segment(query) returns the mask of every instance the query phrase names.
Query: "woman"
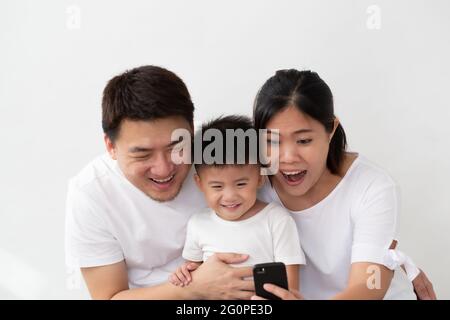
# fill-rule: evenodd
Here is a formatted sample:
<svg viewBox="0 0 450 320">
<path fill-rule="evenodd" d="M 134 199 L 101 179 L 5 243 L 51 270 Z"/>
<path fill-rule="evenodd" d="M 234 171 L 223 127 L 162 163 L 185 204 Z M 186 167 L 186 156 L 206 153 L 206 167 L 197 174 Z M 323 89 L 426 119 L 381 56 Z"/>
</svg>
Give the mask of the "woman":
<svg viewBox="0 0 450 320">
<path fill-rule="evenodd" d="M 399 264 L 405 264 L 411 280 L 417 275 L 413 267 L 402 259 L 402 254 L 389 249 L 395 245 L 398 204 L 397 186 L 388 175 L 360 154 L 346 152 L 346 136 L 343 128 L 334 114 L 333 97 L 328 85 L 313 71 L 281 70 L 267 80 L 257 95 L 254 108 L 254 121 L 256 129 L 268 129 L 268 148 L 279 147 L 279 170 L 262 190 L 260 196 L 263 201 L 276 201 L 290 210 L 297 225 L 302 246 L 307 258 L 307 264 L 301 272 L 301 291 L 306 299 L 416 299 L 413 289 L 402 270 L 393 273 L 392 269 L 398 269 Z M 265 289 L 284 299 L 298 299 L 299 294 L 270 285 Z M 426 276 L 422 275 L 418 279 L 427 281 Z M 429 296 L 434 299 L 434 291 Z"/>
</svg>

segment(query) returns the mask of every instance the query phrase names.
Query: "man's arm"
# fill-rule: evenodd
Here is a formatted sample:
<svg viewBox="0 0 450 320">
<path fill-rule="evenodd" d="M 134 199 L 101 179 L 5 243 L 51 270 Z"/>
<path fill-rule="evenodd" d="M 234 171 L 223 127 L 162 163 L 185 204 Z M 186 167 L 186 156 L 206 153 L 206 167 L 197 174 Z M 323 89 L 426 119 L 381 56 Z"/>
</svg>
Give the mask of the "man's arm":
<svg viewBox="0 0 450 320">
<path fill-rule="evenodd" d="M 81 271 L 91 296 L 94 299 L 108 300 L 111 299 L 184 299 L 195 298 L 191 295 L 187 296 L 188 291 L 177 290 L 177 287 L 170 284 L 163 284 L 151 287 L 133 289 L 129 289 L 128 284 L 127 268 L 125 262 L 123 261 L 110 265 L 87 268 L 81 268 Z"/>
<path fill-rule="evenodd" d="M 212 256 L 196 270 L 192 272 L 193 281 L 188 287 L 178 287 L 169 283 L 165 283 L 151 287 L 141 288 L 129 289 L 127 271 L 126 265 L 124 261 L 115 264 L 104 266 L 88 268 L 81 268 L 82 273 L 92 298 L 95 299 L 169 299 L 173 300 L 178 299 L 249 299 L 254 293 L 254 285 L 253 281 L 241 279 L 252 276 L 252 268 L 248 267 L 234 268 L 226 265 L 232 263 L 239 263 L 246 260 L 249 256 L 229 253 L 220 253 Z"/>
</svg>

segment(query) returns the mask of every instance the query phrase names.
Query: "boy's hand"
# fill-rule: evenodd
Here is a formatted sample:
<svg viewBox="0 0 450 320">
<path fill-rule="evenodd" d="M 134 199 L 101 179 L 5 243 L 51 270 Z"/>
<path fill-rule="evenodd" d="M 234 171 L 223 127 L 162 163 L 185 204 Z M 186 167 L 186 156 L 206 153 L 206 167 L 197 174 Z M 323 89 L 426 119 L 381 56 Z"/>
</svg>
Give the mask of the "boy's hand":
<svg viewBox="0 0 450 320">
<path fill-rule="evenodd" d="M 184 263 L 179 267 L 177 269 L 169 278 L 169 282 L 177 286 L 179 286 L 183 287 L 188 285 L 192 280 L 192 278 L 190 272 L 198 268 L 198 266 L 202 263 L 190 262 L 188 261 Z"/>
</svg>

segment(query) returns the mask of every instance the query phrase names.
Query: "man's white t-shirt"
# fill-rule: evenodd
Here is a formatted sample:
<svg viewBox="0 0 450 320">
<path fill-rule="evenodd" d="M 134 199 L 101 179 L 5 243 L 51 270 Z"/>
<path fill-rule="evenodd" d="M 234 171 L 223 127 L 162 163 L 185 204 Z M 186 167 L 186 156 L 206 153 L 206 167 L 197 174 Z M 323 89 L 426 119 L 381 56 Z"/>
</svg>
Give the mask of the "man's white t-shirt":
<svg viewBox="0 0 450 320">
<path fill-rule="evenodd" d="M 181 255 L 186 235 L 186 226 L 190 217 L 206 207 L 203 196 L 194 184 L 193 168 L 184 182 L 179 194 L 172 201 L 160 202 L 153 200 L 129 182 L 123 174 L 115 161 L 106 154 L 95 159 L 70 181 L 66 209 L 66 262 L 71 267 L 92 267 L 112 264 L 125 260 L 127 267 L 130 288 L 155 285 L 166 281 L 169 275 L 183 262 Z"/>
<path fill-rule="evenodd" d="M 258 263 L 277 262 L 282 262 L 287 265 L 305 264 L 305 257 L 301 248 L 296 225 L 288 211 L 275 202 L 267 204 L 258 214 L 241 221 L 228 221 L 221 218 L 210 208 L 191 217 L 188 224 L 186 241 L 183 252 L 183 257 L 188 260 L 197 261 L 205 261 L 216 252 L 230 252 L 248 254 L 249 258 L 238 266 L 251 266 Z"/>
<path fill-rule="evenodd" d="M 301 293 L 308 299 L 328 299 L 346 288 L 351 264 L 355 262 L 371 262 L 384 265 L 392 242 L 396 237 L 397 217 L 399 209 L 398 189 L 396 185 L 386 172 L 359 155 L 354 161 L 344 177 L 328 196 L 312 207 L 302 211 L 290 212 L 297 225 L 300 241 L 306 257 L 306 266 L 301 268 Z M 385 299 L 416 299 L 412 285 L 400 268 L 396 271 Z M 282 203 L 276 192 L 268 182 L 260 191 L 259 198 L 264 201 Z"/>
</svg>

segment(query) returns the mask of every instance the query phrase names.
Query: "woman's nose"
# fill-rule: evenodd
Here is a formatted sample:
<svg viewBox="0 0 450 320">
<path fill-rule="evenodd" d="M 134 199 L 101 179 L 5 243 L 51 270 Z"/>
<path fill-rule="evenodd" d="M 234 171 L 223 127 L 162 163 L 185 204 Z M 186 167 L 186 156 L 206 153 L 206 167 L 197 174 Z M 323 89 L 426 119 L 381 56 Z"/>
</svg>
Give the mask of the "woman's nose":
<svg viewBox="0 0 450 320">
<path fill-rule="evenodd" d="M 280 145 L 279 149 L 280 161 L 282 163 L 289 163 L 298 162 L 300 158 L 301 158 L 295 145 L 289 144 L 285 143 L 287 144 Z"/>
</svg>

